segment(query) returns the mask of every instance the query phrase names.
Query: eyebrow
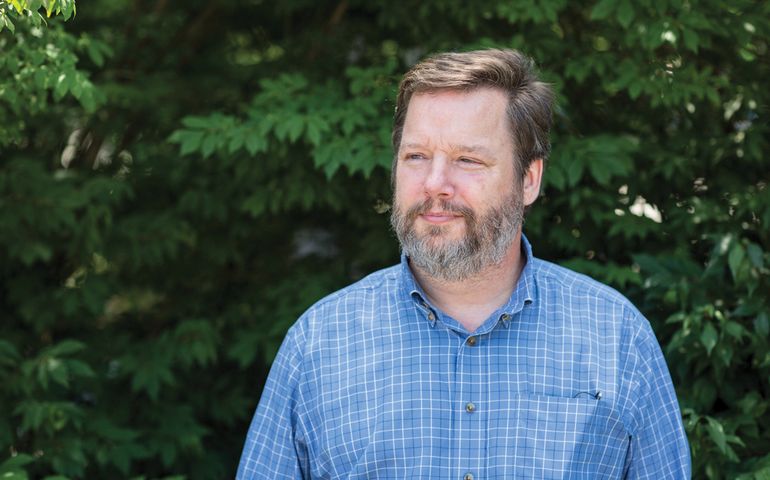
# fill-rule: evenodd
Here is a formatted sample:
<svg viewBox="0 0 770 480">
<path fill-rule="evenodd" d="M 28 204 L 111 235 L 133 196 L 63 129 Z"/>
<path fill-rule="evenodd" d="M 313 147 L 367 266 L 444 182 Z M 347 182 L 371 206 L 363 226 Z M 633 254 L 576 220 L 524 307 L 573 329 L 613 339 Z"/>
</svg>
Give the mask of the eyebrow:
<svg viewBox="0 0 770 480">
<path fill-rule="evenodd" d="M 477 144 L 473 145 L 449 144 L 450 148 L 454 151 L 459 151 L 471 153 L 480 153 L 488 155 L 492 155 L 490 151 L 487 147 Z M 425 148 L 425 145 L 420 143 L 414 142 L 410 142 L 408 143 L 403 143 L 401 148 L 411 148 L 418 149 Z"/>
</svg>

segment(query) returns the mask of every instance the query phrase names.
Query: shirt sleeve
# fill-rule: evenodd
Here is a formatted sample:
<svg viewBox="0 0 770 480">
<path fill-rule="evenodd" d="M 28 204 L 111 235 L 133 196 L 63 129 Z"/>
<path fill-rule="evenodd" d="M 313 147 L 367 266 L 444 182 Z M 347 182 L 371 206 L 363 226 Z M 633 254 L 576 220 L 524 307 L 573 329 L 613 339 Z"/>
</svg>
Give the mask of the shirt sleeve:
<svg viewBox="0 0 770 480">
<path fill-rule="evenodd" d="M 626 468 L 626 479 L 691 479 L 691 463 L 689 446 L 683 425 L 681 413 L 670 375 L 662 352 L 648 321 L 639 314 L 636 320 L 637 325 L 641 324 L 633 341 L 628 365 L 637 391 L 635 397 L 635 426 L 631 439 Z"/>
<path fill-rule="evenodd" d="M 305 443 L 299 431 L 296 409 L 299 391 L 298 387 L 301 374 L 302 352 L 299 329 L 295 325 L 287 334 L 280 348 L 269 374 L 259 403 L 249 429 L 237 471 L 236 480 L 268 479 L 304 479 L 303 470 L 307 465 Z"/>
</svg>

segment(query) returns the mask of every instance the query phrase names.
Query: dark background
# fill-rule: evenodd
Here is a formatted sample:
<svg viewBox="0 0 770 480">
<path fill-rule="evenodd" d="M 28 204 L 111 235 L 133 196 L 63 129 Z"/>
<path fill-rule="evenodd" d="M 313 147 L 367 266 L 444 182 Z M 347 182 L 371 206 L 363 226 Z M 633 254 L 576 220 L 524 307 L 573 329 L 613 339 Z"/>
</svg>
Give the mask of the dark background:
<svg viewBox="0 0 770 480">
<path fill-rule="evenodd" d="M 625 293 L 649 317 L 668 359 L 692 448 L 695 478 L 767 478 L 770 473 L 770 298 L 770 161 L 768 157 L 769 2 L 704 0 L 518 1 L 252 0 L 81 2 L 71 17 L 71 0 L 55 0 L 61 11 L 44 22 L 13 7 L 37 9 L 42 1 L 0 2 L 0 160 L 0 473 L 12 478 L 232 478 L 266 372 L 286 329 L 314 300 L 398 259 L 398 247 L 388 227 L 390 127 L 398 78 L 418 59 L 432 52 L 496 46 L 518 48 L 532 56 L 558 93 L 552 156 L 546 170 L 543 195 L 529 213 L 525 228 L 538 256 L 589 274 Z"/>
</svg>

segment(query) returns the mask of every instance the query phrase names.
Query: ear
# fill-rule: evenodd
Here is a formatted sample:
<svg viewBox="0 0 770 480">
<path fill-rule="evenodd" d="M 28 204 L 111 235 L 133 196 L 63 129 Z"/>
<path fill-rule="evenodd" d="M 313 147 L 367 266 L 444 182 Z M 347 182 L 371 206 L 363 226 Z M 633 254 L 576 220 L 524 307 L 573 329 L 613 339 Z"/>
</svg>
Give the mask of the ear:
<svg viewBox="0 0 770 480">
<path fill-rule="evenodd" d="M 536 159 L 532 161 L 524 175 L 522 184 L 524 206 L 532 205 L 539 195 L 544 163 L 542 159 Z"/>
</svg>

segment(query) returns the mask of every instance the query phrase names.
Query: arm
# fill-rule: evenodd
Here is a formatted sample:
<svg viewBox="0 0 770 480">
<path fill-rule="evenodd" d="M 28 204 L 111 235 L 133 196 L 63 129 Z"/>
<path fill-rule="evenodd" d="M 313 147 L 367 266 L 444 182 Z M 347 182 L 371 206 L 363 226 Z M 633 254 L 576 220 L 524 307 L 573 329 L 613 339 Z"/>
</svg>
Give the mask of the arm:
<svg viewBox="0 0 770 480">
<path fill-rule="evenodd" d="M 306 449 L 302 437 L 298 432 L 298 423 L 296 410 L 299 379 L 301 374 L 302 352 L 298 329 L 296 325 L 287 333 L 269 374 L 262 396 L 249 429 L 236 476 L 236 480 L 247 480 L 267 478 L 274 479 L 304 479 L 303 469 L 307 466 Z"/>
<path fill-rule="evenodd" d="M 668 369 L 660 347 L 647 320 L 640 316 L 635 319 L 637 325 L 641 324 L 632 342 L 630 358 L 628 364 L 637 392 L 636 398 L 633 400 L 636 420 L 626 465 L 628 479 L 691 479 L 690 449 L 683 427 L 681 413 Z"/>
</svg>

